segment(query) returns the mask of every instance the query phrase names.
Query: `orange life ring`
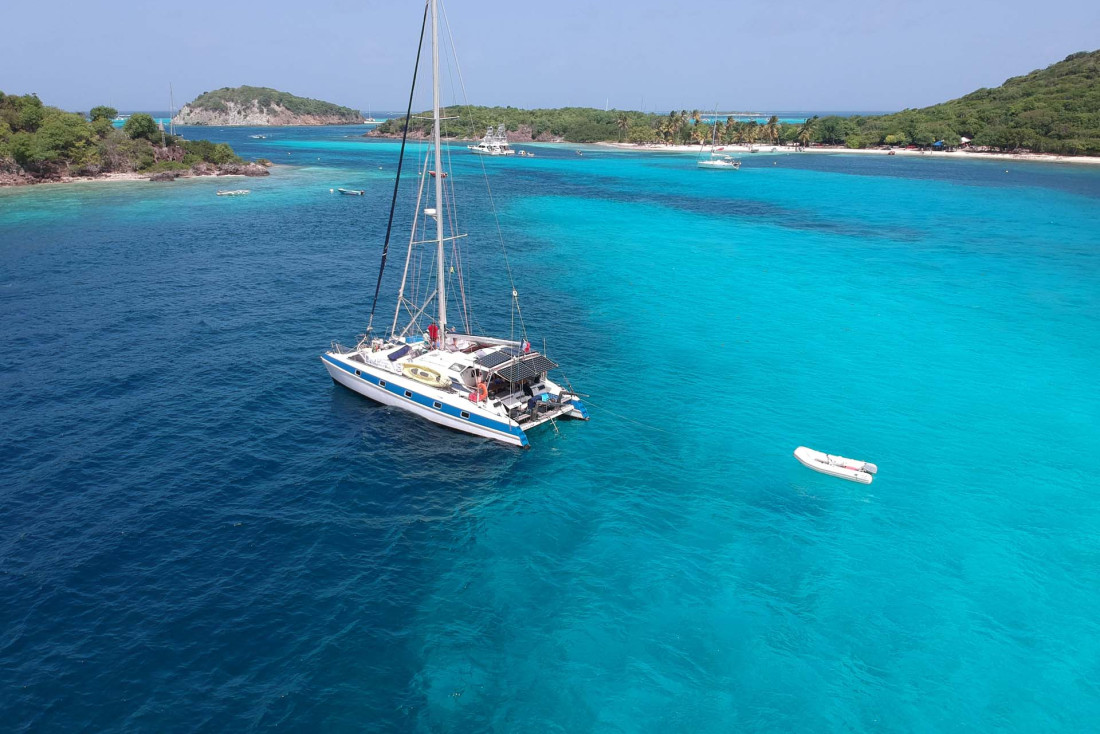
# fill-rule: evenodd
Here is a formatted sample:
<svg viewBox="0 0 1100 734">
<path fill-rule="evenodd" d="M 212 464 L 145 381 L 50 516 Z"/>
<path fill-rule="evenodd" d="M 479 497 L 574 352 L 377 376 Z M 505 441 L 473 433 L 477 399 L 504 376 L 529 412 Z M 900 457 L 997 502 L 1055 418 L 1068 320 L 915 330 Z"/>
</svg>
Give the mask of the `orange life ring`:
<svg viewBox="0 0 1100 734">
<path fill-rule="evenodd" d="M 478 382 L 476 388 L 478 399 L 479 401 L 483 401 L 487 400 L 488 392 L 486 383 L 482 382 Z"/>
</svg>

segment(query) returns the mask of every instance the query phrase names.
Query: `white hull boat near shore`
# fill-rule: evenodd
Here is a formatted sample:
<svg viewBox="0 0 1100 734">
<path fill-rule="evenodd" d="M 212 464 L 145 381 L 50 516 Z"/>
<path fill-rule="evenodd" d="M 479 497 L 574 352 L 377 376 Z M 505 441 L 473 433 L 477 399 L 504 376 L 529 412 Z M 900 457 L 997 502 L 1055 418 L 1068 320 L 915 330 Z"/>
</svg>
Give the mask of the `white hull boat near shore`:
<svg viewBox="0 0 1100 734">
<path fill-rule="evenodd" d="M 870 484 L 878 467 L 872 463 L 824 453 L 801 446 L 794 451 L 795 458 L 806 467 L 825 474 L 865 484 Z"/>
<path fill-rule="evenodd" d="M 483 155 L 498 156 L 514 156 L 516 151 L 510 148 L 508 144 L 506 131 L 504 124 L 500 124 L 494 133 L 493 126 L 489 126 L 486 135 L 475 145 L 468 145 L 467 148 L 472 153 Z"/>
</svg>

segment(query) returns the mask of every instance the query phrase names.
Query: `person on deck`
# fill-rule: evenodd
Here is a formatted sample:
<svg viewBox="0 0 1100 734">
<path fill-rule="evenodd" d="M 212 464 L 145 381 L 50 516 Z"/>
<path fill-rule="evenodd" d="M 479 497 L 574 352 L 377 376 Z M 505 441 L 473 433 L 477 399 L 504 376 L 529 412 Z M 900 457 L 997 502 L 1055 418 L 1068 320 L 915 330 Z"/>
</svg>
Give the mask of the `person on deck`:
<svg viewBox="0 0 1100 734">
<path fill-rule="evenodd" d="M 429 326 L 427 331 L 432 348 L 438 348 L 439 330 L 438 326 L 434 323 L 429 325 Z"/>
</svg>

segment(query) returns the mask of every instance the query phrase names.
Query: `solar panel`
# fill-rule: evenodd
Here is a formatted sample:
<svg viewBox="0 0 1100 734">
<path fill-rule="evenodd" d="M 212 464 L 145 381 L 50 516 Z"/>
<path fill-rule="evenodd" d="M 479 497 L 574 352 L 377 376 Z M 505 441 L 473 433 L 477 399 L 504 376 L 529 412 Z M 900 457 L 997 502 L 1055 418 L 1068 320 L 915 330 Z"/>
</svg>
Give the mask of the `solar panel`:
<svg viewBox="0 0 1100 734">
<path fill-rule="evenodd" d="M 512 364 L 493 371 L 508 382 L 515 382 L 539 375 L 558 366 L 558 365 L 540 354 L 533 353 Z"/>
<path fill-rule="evenodd" d="M 486 367 L 491 368 L 513 359 L 515 355 L 503 350 L 499 351 L 495 351 L 477 358 L 476 363 Z"/>
</svg>

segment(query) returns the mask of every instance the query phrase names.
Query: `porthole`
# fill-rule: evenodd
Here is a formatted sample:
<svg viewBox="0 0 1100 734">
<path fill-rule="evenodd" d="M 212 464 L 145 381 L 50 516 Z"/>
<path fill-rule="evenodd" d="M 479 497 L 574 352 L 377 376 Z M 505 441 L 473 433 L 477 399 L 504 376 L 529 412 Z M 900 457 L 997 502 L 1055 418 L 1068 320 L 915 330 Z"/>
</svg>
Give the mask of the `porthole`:
<svg viewBox="0 0 1100 734">
<path fill-rule="evenodd" d="M 379 386 L 385 388 L 387 384 L 385 380 L 379 380 Z"/>
<path fill-rule="evenodd" d="M 464 419 L 468 419 L 470 418 L 470 414 L 466 411 L 462 411 L 460 416 Z"/>
<path fill-rule="evenodd" d="M 442 408 L 442 404 L 438 401 L 434 401 L 432 406 L 436 409 L 440 409 Z"/>
<path fill-rule="evenodd" d="M 404 393 L 405 397 L 409 398 L 413 398 L 413 394 L 410 390 L 405 390 Z"/>
<path fill-rule="evenodd" d="M 356 369 L 355 371 L 355 375 L 360 378 L 361 374 L 360 370 Z"/>
</svg>

